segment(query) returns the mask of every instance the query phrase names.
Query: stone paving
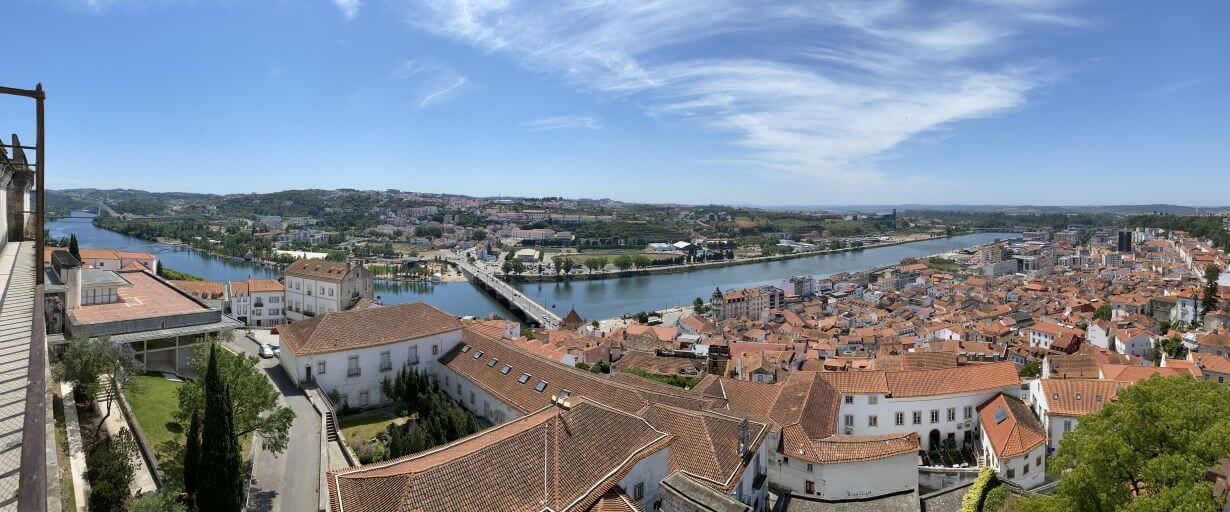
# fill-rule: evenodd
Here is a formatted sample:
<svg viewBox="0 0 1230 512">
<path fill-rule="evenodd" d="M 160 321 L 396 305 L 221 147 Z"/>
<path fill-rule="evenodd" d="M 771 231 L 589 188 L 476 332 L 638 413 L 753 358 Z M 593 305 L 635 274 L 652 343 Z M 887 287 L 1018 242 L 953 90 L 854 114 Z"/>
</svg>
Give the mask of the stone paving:
<svg viewBox="0 0 1230 512">
<path fill-rule="evenodd" d="M 17 502 L 27 380 L 27 372 L 35 294 L 34 242 L 8 242 L 0 252 L 0 316 L 0 512 L 17 511 Z"/>
</svg>

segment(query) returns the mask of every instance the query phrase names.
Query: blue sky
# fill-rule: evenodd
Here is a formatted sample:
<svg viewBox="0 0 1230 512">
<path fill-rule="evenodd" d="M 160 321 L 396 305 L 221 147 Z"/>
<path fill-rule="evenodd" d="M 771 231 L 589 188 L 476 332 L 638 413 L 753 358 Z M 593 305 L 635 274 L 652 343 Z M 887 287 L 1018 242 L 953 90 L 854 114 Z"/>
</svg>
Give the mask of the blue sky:
<svg viewBox="0 0 1230 512">
<path fill-rule="evenodd" d="M 1019 204 L 1230 203 L 1230 4 L 1223 2 L 1080 2 L 1049 0 L 762 2 L 751 0 L 550 0 L 252 0 L 10 0 L 0 41 L 7 57 L 2 84 L 27 87 L 40 80 L 48 91 L 49 185 L 227 193 L 314 187 L 388 188 L 481 195 L 600 197 L 649 202 L 784 204 L 976 203 Z M 29 133 L 29 105 L 0 98 L 4 130 Z"/>
</svg>

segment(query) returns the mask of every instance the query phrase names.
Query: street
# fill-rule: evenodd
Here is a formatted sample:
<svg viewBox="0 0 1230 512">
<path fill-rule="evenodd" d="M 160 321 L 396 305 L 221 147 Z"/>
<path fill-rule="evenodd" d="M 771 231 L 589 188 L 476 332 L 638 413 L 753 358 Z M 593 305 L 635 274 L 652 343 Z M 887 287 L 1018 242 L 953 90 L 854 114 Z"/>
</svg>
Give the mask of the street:
<svg viewBox="0 0 1230 512">
<path fill-rule="evenodd" d="M 254 450 L 255 480 L 247 510 L 265 512 L 279 511 L 296 512 L 317 510 L 320 456 L 319 442 L 320 430 L 320 417 L 305 396 L 278 364 L 278 357 L 260 360 L 259 365 L 282 395 L 281 402 L 293 409 L 296 416 L 292 425 L 287 448 L 282 454 L 274 455 L 258 447 Z M 243 331 L 236 331 L 234 341 L 225 343 L 231 348 L 258 357 L 258 343 L 244 336 Z"/>
</svg>

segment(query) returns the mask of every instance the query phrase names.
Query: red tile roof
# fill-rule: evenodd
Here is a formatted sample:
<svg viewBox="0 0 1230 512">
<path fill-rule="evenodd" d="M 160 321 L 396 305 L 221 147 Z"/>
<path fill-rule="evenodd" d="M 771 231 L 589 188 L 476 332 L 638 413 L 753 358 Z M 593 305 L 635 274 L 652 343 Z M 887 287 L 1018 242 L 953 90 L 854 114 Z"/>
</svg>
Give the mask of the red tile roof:
<svg viewBox="0 0 1230 512">
<path fill-rule="evenodd" d="M 981 427 L 986 434 L 996 456 L 1002 460 L 1026 454 L 1046 441 L 1046 430 L 1026 405 L 1016 398 L 1001 393 L 977 408 Z"/>
<path fill-rule="evenodd" d="M 389 344 L 410 340 L 461 329 L 461 325 L 456 317 L 421 302 L 413 302 L 384 307 L 331 312 L 279 328 L 282 344 L 296 355 L 328 353 Z"/>
</svg>

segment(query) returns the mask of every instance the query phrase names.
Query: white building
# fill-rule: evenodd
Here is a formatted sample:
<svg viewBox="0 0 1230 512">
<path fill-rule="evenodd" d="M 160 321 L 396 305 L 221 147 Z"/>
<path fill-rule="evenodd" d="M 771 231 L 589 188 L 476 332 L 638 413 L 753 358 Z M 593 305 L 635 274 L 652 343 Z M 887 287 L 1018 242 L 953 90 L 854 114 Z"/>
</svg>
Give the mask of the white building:
<svg viewBox="0 0 1230 512">
<path fill-rule="evenodd" d="M 285 315 L 288 321 L 295 322 L 320 314 L 350 309 L 359 299 L 373 299 L 373 274 L 361 266 L 355 266 L 347 262 L 301 259 L 288 266 L 283 272 L 283 283 L 285 295 Z"/>
<path fill-rule="evenodd" d="M 1020 381 L 1015 364 L 1009 361 L 938 369 L 888 372 L 882 371 L 826 372 L 821 374 L 840 394 L 838 434 L 851 435 L 880 435 L 912 432 L 917 434 L 923 449 L 934 450 L 949 442 L 958 447 L 976 440 L 978 428 L 977 407 L 1001 392 L 1019 394 Z"/>
<path fill-rule="evenodd" d="M 276 280 L 251 278 L 244 281 L 230 281 L 227 285 L 227 298 L 232 316 L 250 326 L 269 327 L 286 324 L 284 286 Z"/>
<path fill-rule="evenodd" d="M 438 373 L 437 359 L 460 342 L 461 324 L 452 315 L 420 302 L 413 302 L 384 307 L 325 313 L 311 319 L 280 328 L 282 347 L 281 364 L 292 378 L 301 384 L 314 382 L 327 393 L 336 391 L 340 396 L 340 404 L 348 404 L 353 407 L 366 407 L 388 401 L 381 389 L 381 382 L 408 364 L 421 372 Z"/>
<path fill-rule="evenodd" d="M 1013 482 L 1026 489 L 1031 489 L 1045 482 L 1046 432 L 1041 423 L 1021 400 L 1001 393 L 978 408 L 979 413 L 983 452 L 987 455 L 989 467 L 994 469 L 999 479 Z"/>
<path fill-rule="evenodd" d="M 1065 434 L 1076 429 L 1080 416 L 1099 411 L 1107 403 L 1115 398 L 1117 394 L 1127 383 L 1114 381 L 1091 379 L 1038 379 L 1030 382 L 1029 397 L 1029 405 L 1046 430 L 1047 444 L 1050 454 L 1058 449 L 1061 440 Z"/>
<path fill-rule="evenodd" d="M 1127 354 L 1152 360 L 1153 356 L 1153 351 L 1155 343 L 1153 335 L 1149 332 L 1138 328 L 1129 328 L 1125 329 L 1116 329 L 1113 336 L 1114 340 L 1115 351 L 1120 354 Z"/>
</svg>

